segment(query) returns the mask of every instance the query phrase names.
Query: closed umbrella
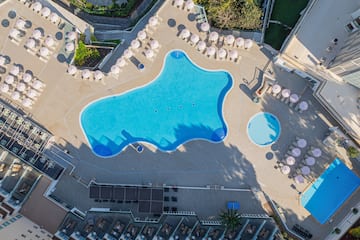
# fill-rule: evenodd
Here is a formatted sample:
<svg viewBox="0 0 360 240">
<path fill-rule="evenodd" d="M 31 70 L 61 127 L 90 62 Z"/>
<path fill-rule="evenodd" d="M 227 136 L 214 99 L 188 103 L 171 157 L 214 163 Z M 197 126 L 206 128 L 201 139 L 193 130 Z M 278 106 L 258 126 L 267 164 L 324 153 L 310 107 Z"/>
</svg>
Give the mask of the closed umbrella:
<svg viewBox="0 0 360 240">
<path fill-rule="evenodd" d="M 140 39 L 138 40 L 142 40 L 146 39 L 147 35 L 145 31 L 143 30 L 142 30 L 138 32 L 137 37 Z"/>
<path fill-rule="evenodd" d="M 298 139 L 297 142 L 297 146 L 300 148 L 305 148 L 307 145 L 307 141 L 304 139 Z"/>
<path fill-rule="evenodd" d="M 111 68 L 111 73 L 116 74 L 118 74 L 120 72 L 120 68 L 116 65 L 113 65 Z"/>
<path fill-rule="evenodd" d="M 211 56 L 213 56 L 214 55 L 216 51 L 215 47 L 211 46 L 209 47 L 208 47 L 206 51 L 206 55 Z"/>
<path fill-rule="evenodd" d="M 75 44 L 72 42 L 68 42 L 65 46 L 65 50 L 68 52 L 73 52 L 75 48 Z"/>
<path fill-rule="evenodd" d="M 20 67 L 18 66 L 13 66 L 10 71 L 10 75 L 11 74 L 15 76 L 17 76 L 20 72 Z"/>
<path fill-rule="evenodd" d="M 209 23 L 205 22 L 203 22 L 200 27 L 201 29 L 201 31 L 206 32 L 210 30 L 210 26 Z"/>
<path fill-rule="evenodd" d="M 294 165 L 296 161 L 294 157 L 292 156 L 288 156 L 286 159 L 286 163 L 289 165 Z"/>
<path fill-rule="evenodd" d="M 5 83 L 3 84 L 2 84 L 0 88 L 1 92 L 5 93 L 9 91 L 9 85 Z"/>
<path fill-rule="evenodd" d="M 36 43 L 34 39 L 30 38 L 26 40 L 25 46 L 30 49 L 33 49 L 35 47 Z"/>
<path fill-rule="evenodd" d="M 175 0 L 174 4 L 176 5 L 174 6 L 181 7 L 183 5 L 184 1 L 185 0 Z"/>
<path fill-rule="evenodd" d="M 30 89 L 26 94 L 28 97 L 33 99 L 37 97 L 38 96 L 38 92 L 36 90 L 32 89 Z"/>
<path fill-rule="evenodd" d="M 4 66 L 6 63 L 6 58 L 4 56 L 0 56 L 0 66 Z"/>
<path fill-rule="evenodd" d="M 227 35 L 225 38 L 225 40 L 226 44 L 231 45 L 234 43 L 235 39 L 236 38 L 232 35 Z"/>
<path fill-rule="evenodd" d="M 149 49 L 148 48 L 145 52 L 145 56 L 148 58 L 152 58 L 154 55 L 154 54 L 153 50 Z"/>
<path fill-rule="evenodd" d="M 297 184 L 300 184 L 305 182 L 305 180 L 303 176 L 301 175 L 297 175 L 294 179 Z"/>
<path fill-rule="evenodd" d="M 322 154 L 322 152 L 319 148 L 315 148 L 311 150 L 312 155 L 315 157 L 320 157 Z"/>
<path fill-rule="evenodd" d="M 281 172 L 286 175 L 288 175 L 289 174 L 291 170 L 289 166 L 285 165 L 284 164 L 281 168 Z"/>
<path fill-rule="evenodd" d="M 303 101 L 299 103 L 299 109 L 302 111 L 306 111 L 308 108 L 308 103 L 304 101 Z"/>
<path fill-rule="evenodd" d="M 156 26 L 158 24 L 158 20 L 155 16 L 151 16 L 153 17 L 150 17 L 149 21 L 149 25 L 152 26 Z"/>
<path fill-rule="evenodd" d="M 199 41 L 197 45 L 198 50 L 203 51 L 206 47 L 206 43 L 203 41 Z"/>
<path fill-rule="evenodd" d="M 29 83 L 32 79 L 32 75 L 29 73 L 24 73 L 22 78 L 25 83 Z"/>
<path fill-rule="evenodd" d="M 7 75 L 5 78 L 5 82 L 8 84 L 12 85 L 14 82 L 14 76 L 10 75 Z"/>
<path fill-rule="evenodd" d="M 22 102 L 23 106 L 28 107 L 29 107 L 33 104 L 32 103 L 31 99 L 27 98 L 25 98 Z"/>
<path fill-rule="evenodd" d="M 45 47 L 41 47 L 40 50 L 40 55 L 44 57 L 47 57 L 49 54 L 49 49 Z"/>
<path fill-rule="evenodd" d="M 72 31 L 68 33 L 67 36 L 69 40 L 74 41 L 77 37 L 77 33 L 73 31 Z"/>
<path fill-rule="evenodd" d="M 298 148 L 293 148 L 291 151 L 292 156 L 297 157 L 299 157 L 301 154 L 301 150 Z"/>
<path fill-rule="evenodd" d="M 183 39 L 190 37 L 190 31 L 189 30 L 185 28 L 185 30 L 184 28 L 181 32 L 181 34 L 180 34 Z"/>
<path fill-rule="evenodd" d="M 297 103 L 299 100 L 299 96 L 297 94 L 293 93 L 294 94 L 291 94 L 289 99 L 291 103 Z"/>
<path fill-rule="evenodd" d="M 16 91 L 14 91 L 11 96 L 13 100 L 19 100 L 20 98 L 20 93 Z"/>
<path fill-rule="evenodd" d="M 67 71 L 68 74 L 72 75 L 76 74 L 77 70 L 76 66 L 72 65 L 69 65 Z"/>
<path fill-rule="evenodd" d="M 291 92 L 290 91 L 289 89 L 283 89 L 282 92 L 282 97 L 287 98 L 289 97 Z"/>
<path fill-rule="evenodd" d="M 54 39 L 50 36 L 48 36 L 45 40 L 45 45 L 49 47 L 52 47 L 55 43 Z"/>
<path fill-rule="evenodd" d="M 187 0 L 185 4 L 185 8 L 188 10 L 192 10 L 195 6 L 194 2 L 191 0 Z"/>
<path fill-rule="evenodd" d="M 87 79 L 90 78 L 91 74 L 90 70 L 88 69 L 84 69 L 82 72 L 82 77 L 83 79 Z"/>
<path fill-rule="evenodd" d="M 18 83 L 17 87 L 15 88 L 20 92 L 24 92 L 26 88 L 26 85 L 23 83 Z"/>
<path fill-rule="evenodd" d="M 303 166 L 301 169 L 301 173 L 304 175 L 309 175 L 310 173 L 310 168 L 307 166 Z"/>
<path fill-rule="evenodd" d="M 9 35 L 9 36 L 13 38 L 16 38 L 20 35 L 20 31 L 14 28 L 10 30 Z"/>
<path fill-rule="evenodd" d="M 43 87 L 43 83 L 41 81 L 37 80 L 35 80 L 32 85 L 33 88 L 38 90 L 39 89 Z"/>
<path fill-rule="evenodd" d="M 137 40 L 135 39 L 131 41 L 131 47 L 134 49 L 138 49 L 140 46 L 140 42 Z"/>
<path fill-rule="evenodd" d="M 311 157 L 307 157 L 305 160 L 306 165 L 311 166 L 313 166 L 314 165 L 316 161 L 315 158 Z"/>
<path fill-rule="evenodd" d="M 216 32 L 211 32 L 209 35 L 209 41 L 217 41 L 219 37 L 219 34 Z"/>
<path fill-rule="evenodd" d="M 235 42 L 236 40 L 236 46 L 242 48 L 244 47 L 245 40 L 243 38 L 239 37 L 237 38 L 236 38 Z"/>
<path fill-rule="evenodd" d="M 125 58 L 129 59 L 130 58 L 134 55 L 133 54 L 130 49 L 126 49 L 123 54 Z"/>
<path fill-rule="evenodd" d="M 42 8 L 42 4 L 39 2 L 35 2 L 32 7 L 34 11 L 39 12 Z"/>
<path fill-rule="evenodd" d="M 126 65 L 126 62 L 124 58 L 122 57 L 121 57 L 117 59 L 116 64 L 117 66 L 122 67 Z"/>
<path fill-rule="evenodd" d="M 225 49 L 223 48 L 221 48 L 219 49 L 217 54 L 220 59 L 221 59 L 225 58 L 227 53 Z"/>
<path fill-rule="evenodd" d="M 26 22 L 22 19 L 18 19 L 16 22 L 15 26 L 20 29 L 23 29 L 25 26 Z"/>
<path fill-rule="evenodd" d="M 101 80 L 104 76 L 104 74 L 99 70 L 97 70 L 94 72 L 94 76 L 95 80 Z"/>
<path fill-rule="evenodd" d="M 41 31 L 39 29 L 35 29 L 32 34 L 32 38 L 36 39 L 40 39 L 42 35 Z"/>
<path fill-rule="evenodd" d="M 275 95 L 276 94 L 280 93 L 281 89 L 281 86 L 277 84 L 276 84 L 272 86 L 272 91 Z"/>
<path fill-rule="evenodd" d="M 159 42 L 156 40 L 151 40 L 150 45 L 151 49 L 155 49 L 159 48 Z"/>
<path fill-rule="evenodd" d="M 244 42 L 244 48 L 246 49 L 250 49 L 253 45 L 253 41 L 250 39 L 246 39 Z"/>
<path fill-rule="evenodd" d="M 229 53 L 229 57 L 232 61 L 233 60 L 238 58 L 238 51 L 236 50 L 230 50 Z"/>
<path fill-rule="evenodd" d="M 199 43 L 198 42 L 200 39 L 199 35 L 195 34 L 192 34 L 190 40 L 193 44 Z"/>
<path fill-rule="evenodd" d="M 49 16 L 51 12 L 49 8 L 47 7 L 43 7 L 45 8 L 42 8 L 40 13 L 41 13 L 42 16 L 47 17 Z"/>
<path fill-rule="evenodd" d="M 50 15 L 50 20 L 52 23 L 56 23 L 59 19 L 59 17 L 56 13 L 52 12 Z"/>
</svg>

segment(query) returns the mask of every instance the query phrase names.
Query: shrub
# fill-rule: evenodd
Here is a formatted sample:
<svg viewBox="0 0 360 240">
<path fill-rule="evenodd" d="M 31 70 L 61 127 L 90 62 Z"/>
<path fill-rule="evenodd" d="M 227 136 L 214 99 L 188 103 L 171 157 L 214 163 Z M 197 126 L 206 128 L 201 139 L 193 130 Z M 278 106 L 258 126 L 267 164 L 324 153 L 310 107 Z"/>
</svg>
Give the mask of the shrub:
<svg viewBox="0 0 360 240">
<path fill-rule="evenodd" d="M 100 54 L 98 50 L 94 48 L 87 48 L 83 41 L 79 41 L 79 43 L 75 53 L 75 57 L 74 62 L 76 66 L 83 66 L 86 62 L 87 60 L 92 59 L 96 59 L 100 57 Z"/>
<path fill-rule="evenodd" d="M 349 234 L 355 238 L 360 238 L 360 226 L 353 228 L 349 230 Z"/>
<path fill-rule="evenodd" d="M 360 154 L 360 153 L 358 149 L 352 146 L 349 146 L 347 150 L 347 155 L 351 158 L 357 158 Z"/>
</svg>

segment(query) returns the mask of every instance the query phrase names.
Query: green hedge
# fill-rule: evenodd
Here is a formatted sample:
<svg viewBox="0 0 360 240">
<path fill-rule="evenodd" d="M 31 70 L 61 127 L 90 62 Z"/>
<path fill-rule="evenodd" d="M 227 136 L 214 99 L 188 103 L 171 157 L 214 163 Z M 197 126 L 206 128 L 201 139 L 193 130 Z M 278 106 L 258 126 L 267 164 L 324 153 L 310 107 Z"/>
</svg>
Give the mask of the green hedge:
<svg viewBox="0 0 360 240">
<path fill-rule="evenodd" d="M 101 56 L 100 55 L 99 51 L 95 48 L 87 48 L 83 41 L 80 40 L 78 44 L 78 46 L 75 53 L 75 57 L 74 62 L 76 66 L 82 66 L 89 60 L 93 59 L 97 59 Z"/>
<path fill-rule="evenodd" d="M 125 17 L 129 16 L 134 9 L 141 1 L 142 0 L 128 0 L 128 2 L 120 5 L 115 3 L 117 2 L 114 0 L 112 4 L 108 6 L 101 6 L 95 5 L 85 0 L 70 0 L 70 3 L 85 12 L 89 14 L 102 16 L 115 17 Z"/>
</svg>

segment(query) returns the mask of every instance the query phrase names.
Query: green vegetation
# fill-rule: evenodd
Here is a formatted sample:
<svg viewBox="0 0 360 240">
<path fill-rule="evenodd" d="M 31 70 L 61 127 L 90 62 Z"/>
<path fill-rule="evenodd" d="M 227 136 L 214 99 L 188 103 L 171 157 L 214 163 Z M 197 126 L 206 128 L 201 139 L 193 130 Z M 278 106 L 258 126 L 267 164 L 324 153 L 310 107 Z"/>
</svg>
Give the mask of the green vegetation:
<svg viewBox="0 0 360 240">
<path fill-rule="evenodd" d="M 195 2 L 203 6 L 207 12 L 207 16 L 212 25 L 219 28 L 224 29 L 238 29 L 255 30 L 260 29 L 261 25 L 261 21 L 262 11 L 259 5 L 260 1 L 256 0 L 245 0 L 241 1 L 233 0 L 196 0 Z"/>
<path fill-rule="evenodd" d="M 350 158 L 356 158 L 360 156 L 360 153 L 358 149 L 352 146 L 349 146 L 347 150 L 347 154 L 349 157 Z"/>
<path fill-rule="evenodd" d="M 222 211 L 219 216 L 220 218 L 221 223 L 225 226 L 231 230 L 233 230 L 240 225 L 240 218 L 239 213 L 235 210 L 230 210 L 230 209 L 226 211 Z"/>
<path fill-rule="evenodd" d="M 349 234 L 355 238 L 360 238 L 360 226 L 353 228 L 349 230 Z"/>
<path fill-rule="evenodd" d="M 271 23 L 267 29 L 266 28 L 265 37 L 265 43 L 267 43 L 271 45 L 274 49 L 279 50 L 281 47 L 283 42 L 290 32 L 290 30 L 281 25 Z"/>
<path fill-rule="evenodd" d="M 74 62 L 76 66 L 82 66 L 89 61 L 95 60 L 100 58 L 100 54 L 98 50 L 95 48 L 87 48 L 83 41 L 80 40 L 78 44 L 78 46 L 75 53 L 75 57 Z"/>
<path fill-rule="evenodd" d="M 95 5 L 91 3 L 86 0 L 70 0 L 70 3 L 75 6 L 79 8 L 85 12 L 90 14 L 103 16 L 116 17 L 126 17 L 130 15 L 131 13 L 135 8 L 141 1 L 139 0 L 128 0 L 128 2 L 120 5 L 116 3 L 116 0 L 112 0 L 112 4 L 108 6 L 101 6 Z"/>
</svg>

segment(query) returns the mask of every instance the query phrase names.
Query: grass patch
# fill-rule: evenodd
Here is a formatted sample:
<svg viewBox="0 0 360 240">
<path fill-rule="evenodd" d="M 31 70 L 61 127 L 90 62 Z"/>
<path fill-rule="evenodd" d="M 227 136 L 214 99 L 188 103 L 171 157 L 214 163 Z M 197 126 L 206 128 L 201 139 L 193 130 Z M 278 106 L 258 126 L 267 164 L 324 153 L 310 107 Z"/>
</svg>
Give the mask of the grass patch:
<svg viewBox="0 0 360 240">
<path fill-rule="evenodd" d="M 275 2 L 272 13 L 271 18 L 271 20 L 277 20 L 291 27 L 295 26 L 295 25 L 298 20 L 300 16 L 300 12 L 306 7 L 309 1 L 310 0 L 275 0 Z"/>
<path fill-rule="evenodd" d="M 272 46 L 274 49 L 279 50 L 280 50 L 281 47 L 283 42 L 290 32 L 290 30 L 278 24 L 276 24 L 270 23 L 269 28 L 266 29 L 265 36 L 265 40 L 264 38 L 265 43 L 266 43 Z"/>
</svg>

